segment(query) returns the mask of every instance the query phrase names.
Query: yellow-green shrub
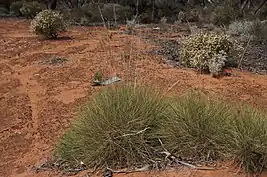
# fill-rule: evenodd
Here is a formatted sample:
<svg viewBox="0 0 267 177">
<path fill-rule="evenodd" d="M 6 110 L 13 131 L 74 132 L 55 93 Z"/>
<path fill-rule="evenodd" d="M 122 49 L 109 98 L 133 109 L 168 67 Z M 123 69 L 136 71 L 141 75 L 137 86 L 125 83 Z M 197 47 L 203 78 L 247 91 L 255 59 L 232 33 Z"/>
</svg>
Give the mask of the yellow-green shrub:
<svg viewBox="0 0 267 177">
<path fill-rule="evenodd" d="M 31 28 L 33 32 L 39 35 L 44 35 L 45 37 L 52 38 L 58 38 L 56 37 L 60 34 L 58 33 L 65 31 L 67 26 L 62 14 L 56 11 L 46 10 L 44 10 L 39 13 L 36 16 L 32 21 L 31 24 Z"/>
<path fill-rule="evenodd" d="M 228 35 L 211 33 L 198 33 L 198 34 L 190 36 L 183 40 L 180 51 L 180 59 L 182 64 L 187 67 L 196 68 L 204 72 L 210 72 L 214 74 L 221 72 L 224 67 L 235 66 L 239 57 L 240 57 L 242 50 L 241 46 L 240 46 L 233 40 Z M 216 66 L 216 64 L 219 65 L 220 66 Z"/>
</svg>

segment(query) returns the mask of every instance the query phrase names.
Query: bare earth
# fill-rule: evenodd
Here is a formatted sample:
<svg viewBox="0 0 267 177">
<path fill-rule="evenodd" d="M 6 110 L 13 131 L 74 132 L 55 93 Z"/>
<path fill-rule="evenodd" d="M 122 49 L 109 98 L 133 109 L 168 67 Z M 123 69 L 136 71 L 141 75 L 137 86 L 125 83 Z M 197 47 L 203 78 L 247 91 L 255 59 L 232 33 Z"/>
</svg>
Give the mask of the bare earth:
<svg viewBox="0 0 267 177">
<path fill-rule="evenodd" d="M 142 53 L 152 47 L 134 35 L 130 36 L 122 34 L 111 33 L 99 28 L 87 28 L 73 27 L 66 35 L 73 39 L 51 40 L 42 40 L 31 34 L 29 30 L 29 20 L 0 19 L 0 122 L 0 177 L 34 177 L 59 176 L 50 171 L 36 174 L 31 171 L 32 166 L 40 164 L 49 157 L 57 140 L 74 118 L 78 106 L 85 101 L 87 97 L 100 90 L 100 88 L 91 86 L 91 81 L 95 72 L 101 70 L 108 76 L 118 75 L 124 80 L 128 78 L 127 63 L 124 59 L 125 53 L 132 52 L 132 62 L 136 61 L 137 80 L 142 83 L 151 84 L 166 90 L 176 83 L 170 92 L 175 95 L 192 88 L 221 95 L 229 100 L 244 101 L 260 107 L 267 108 L 267 76 L 248 73 L 242 73 L 235 71 L 233 76 L 216 79 L 206 75 L 201 75 L 189 70 L 176 69 L 163 63 L 159 57 Z M 120 177 L 179 177 L 219 177 L 246 176 L 243 174 L 236 174 L 235 170 L 228 169 L 213 171 L 195 171 L 185 170 L 175 171 L 126 174 L 114 175 Z M 67 58 L 68 62 L 58 65 L 39 64 L 45 59 L 49 58 L 52 54 Z"/>
</svg>

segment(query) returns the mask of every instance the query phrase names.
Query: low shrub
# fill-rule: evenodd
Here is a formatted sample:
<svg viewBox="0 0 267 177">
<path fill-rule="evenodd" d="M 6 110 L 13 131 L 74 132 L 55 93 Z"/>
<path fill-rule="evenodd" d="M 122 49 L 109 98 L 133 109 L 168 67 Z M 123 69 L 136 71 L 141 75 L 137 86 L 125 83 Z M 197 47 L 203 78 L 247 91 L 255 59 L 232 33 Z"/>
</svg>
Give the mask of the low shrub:
<svg viewBox="0 0 267 177">
<path fill-rule="evenodd" d="M 118 22 L 125 22 L 127 18 L 130 18 L 133 14 L 130 8 L 126 6 L 122 6 L 118 4 L 108 3 L 109 4 L 105 4 L 102 10 L 103 16 L 104 17 L 106 21 L 114 21 L 116 20 Z"/>
<path fill-rule="evenodd" d="M 226 135 L 227 129 L 229 125 L 229 121 L 232 115 L 231 109 L 226 105 L 218 101 L 207 98 L 204 94 L 197 92 L 187 94 L 183 95 L 173 101 L 170 106 L 170 114 L 165 118 L 167 119 L 162 119 L 160 126 L 159 134 L 166 149 L 177 156 L 181 156 L 182 158 L 191 159 L 195 161 L 203 160 L 207 161 L 212 160 L 216 160 L 224 157 L 224 149 L 222 145 L 226 140 Z"/>
<path fill-rule="evenodd" d="M 231 128 L 229 132 L 229 138 L 227 138 L 228 151 L 243 168 L 247 173 L 259 173 L 263 171 L 263 170 L 267 168 L 267 117 L 263 114 L 247 106 L 239 109 L 238 110 L 235 116 L 235 118 L 231 124 Z"/>
<path fill-rule="evenodd" d="M 186 14 L 186 20 L 189 22 L 198 22 L 200 19 L 200 14 L 197 9 L 193 9 L 189 10 Z"/>
<path fill-rule="evenodd" d="M 18 16 L 22 16 L 22 14 L 20 10 L 21 9 L 23 5 L 23 1 L 17 1 L 13 2 L 10 6 L 10 12 L 15 15 Z"/>
<path fill-rule="evenodd" d="M 21 15 L 28 18 L 32 18 L 36 16 L 35 15 L 44 9 L 44 6 L 38 2 L 37 1 L 33 1 L 31 2 L 24 2 L 21 8 L 20 9 Z"/>
<path fill-rule="evenodd" d="M 138 20 L 139 23 L 145 24 L 149 24 L 160 20 L 154 18 L 152 10 L 148 9 L 147 11 L 139 15 L 137 20 Z"/>
<path fill-rule="evenodd" d="M 210 33 L 198 33 L 198 34 L 190 36 L 183 40 L 180 50 L 180 60 L 183 65 L 189 67 L 196 68 L 203 72 L 211 73 L 214 75 L 220 74 L 223 68 L 227 67 L 236 66 L 239 57 L 240 57 L 242 50 L 241 46 L 235 41 L 231 39 L 229 35 Z"/>
<path fill-rule="evenodd" d="M 0 7 L 0 16 L 4 16 L 9 13 L 9 10 L 3 7 Z"/>
<path fill-rule="evenodd" d="M 219 26 L 228 26 L 231 22 L 235 20 L 237 11 L 231 6 L 229 5 L 220 5 L 215 7 L 211 15 L 210 19 L 213 24 Z"/>
<path fill-rule="evenodd" d="M 63 14 L 65 15 L 63 16 L 71 22 L 75 24 L 73 25 L 77 25 L 77 23 L 84 26 L 87 26 L 94 21 L 94 14 L 88 10 L 87 6 L 83 6 L 85 7 L 75 8 L 73 8 L 66 11 L 62 11 L 62 15 Z"/>
<path fill-rule="evenodd" d="M 126 6 L 122 6 L 118 4 L 108 3 L 107 4 L 103 3 L 90 3 L 78 8 L 74 8 L 69 11 L 69 18 L 83 25 L 91 25 L 94 23 L 103 23 L 103 18 L 106 24 L 107 23 L 112 24 L 121 23 L 125 23 L 127 18 L 131 17 L 133 13 L 132 13 L 130 8 Z"/>
<path fill-rule="evenodd" d="M 88 167 L 107 167 L 118 168 L 142 165 L 150 163 L 154 156 L 154 150 L 152 147 L 153 141 L 150 137 L 150 135 L 154 129 L 156 120 L 161 118 L 166 108 L 161 99 L 160 94 L 144 87 L 140 87 L 120 86 L 122 87 L 109 88 L 105 90 L 92 100 L 86 103 L 79 112 L 77 119 L 71 128 L 62 138 L 56 150 L 56 154 L 63 159 L 75 164 L 82 162 Z"/>
<path fill-rule="evenodd" d="M 255 21 L 236 21 L 230 24 L 229 26 L 228 33 L 234 36 L 238 36 L 241 41 L 246 41 L 250 39 L 250 38 L 254 40 L 255 41 L 266 41 L 267 37 L 266 38 L 267 26 L 265 23 L 258 20 L 253 20 Z"/>
<path fill-rule="evenodd" d="M 255 35 L 257 40 L 261 41 L 266 42 L 267 38 L 266 34 L 267 32 L 267 25 L 266 21 L 262 21 L 256 20 L 254 23 L 253 29 L 254 35 Z"/>
<path fill-rule="evenodd" d="M 31 28 L 34 33 L 38 35 L 42 35 L 49 38 L 57 38 L 57 37 L 61 32 L 66 31 L 67 25 L 66 21 L 64 20 L 63 15 L 56 11 L 48 10 L 44 10 L 39 13 L 36 16 L 32 21 L 31 24 Z"/>
<path fill-rule="evenodd" d="M 182 11 L 179 12 L 177 16 L 178 23 L 179 22 L 198 22 L 200 18 L 200 13 L 196 10 L 198 9 L 191 9 L 187 11 L 186 12 Z"/>
<path fill-rule="evenodd" d="M 251 35 L 254 24 L 253 21 L 235 21 L 231 23 L 228 28 L 229 28 L 228 33 L 232 35 L 237 35 L 235 36 L 242 35 L 247 36 Z"/>
</svg>

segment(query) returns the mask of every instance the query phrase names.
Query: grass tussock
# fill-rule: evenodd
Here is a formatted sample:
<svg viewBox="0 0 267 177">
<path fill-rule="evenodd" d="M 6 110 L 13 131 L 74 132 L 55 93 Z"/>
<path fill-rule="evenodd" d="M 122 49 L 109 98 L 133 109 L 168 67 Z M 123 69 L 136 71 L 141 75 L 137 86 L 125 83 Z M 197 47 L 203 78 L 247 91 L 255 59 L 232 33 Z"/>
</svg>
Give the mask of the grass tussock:
<svg viewBox="0 0 267 177">
<path fill-rule="evenodd" d="M 251 173 L 258 173 L 262 171 L 267 168 L 267 117 L 263 114 L 247 106 L 238 109 L 235 116 L 236 117 L 232 120 L 231 127 L 229 133 L 229 137 L 227 142 L 229 154 L 231 154 L 234 158 L 243 168 L 246 172 Z"/>
<path fill-rule="evenodd" d="M 195 92 L 183 95 L 173 101 L 170 105 L 170 113 L 166 119 L 161 120 L 161 128 L 159 131 L 159 135 L 162 136 L 162 140 L 166 148 L 172 153 L 178 156 L 182 156 L 184 158 L 189 158 L 195 160 L 203 160 L 207 161 L 212 160 L 216 160 L 222 157 L 223 149 L 221 146 L 226 139 L 226 132 L 229 125 L 229 121 L 232 115 L 231 110 L 228 106 L 218 101 L 214 100 L 208 99 L 205 95 L 198 92 Z"/>
<path fill-rule="evenodd" d="M 258 173 L 263 171 L 267 166 L 267 119 L 265 115 L 249 107 L 238 107 L 198 92 L 194 92 L 177 97 L 169 99 L 150 89 L 143 87 L 120 86 L 106 89 L 93 99 L 85 104 L 80 111 L 77 120 L 71 128 L 62 138 L 57 148 L 56 154 L 63 159 L 75 164 L 82 162 L 88 167 L 97 167 L 102 168 L 107 166 L 114 168 L 130 167 L 149 164 L 158 157 L 159 153 L 167 150 L 172 154 L 187 159 L 191 159 L 196 162 L 202 161 L 226 160 L 230 160 L 234 159 L 247 173 Z"/>
<path fill-rule="evenodd" d="M 149 135 L 153 129 L 156 119 L 160 119 L 162 116 L 162 112 L 166 109 L 166 105 L 161 100 L 160 94 L 147 88 L 139 87 L 122 86 L 122 87 L 107 88 L 91 101 L 87 102 L 80 111 L 76 121 L 70 130 L 63 136 L 57 149 L 57 154 L 62 158 L 74 163 L 82 162 L 89 167 L 107 167 L 118 168 L 135 166 L 148 163 L 153 158 L 154 152 Z"/>
</svg>

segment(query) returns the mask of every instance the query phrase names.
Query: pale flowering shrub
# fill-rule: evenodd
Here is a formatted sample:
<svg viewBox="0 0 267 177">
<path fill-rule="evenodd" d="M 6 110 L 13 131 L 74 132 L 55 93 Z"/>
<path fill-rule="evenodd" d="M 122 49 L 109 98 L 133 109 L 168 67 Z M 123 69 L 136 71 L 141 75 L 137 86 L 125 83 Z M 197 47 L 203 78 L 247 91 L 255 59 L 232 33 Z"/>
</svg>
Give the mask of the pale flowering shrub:
<svg viewBox="0 0 267 177">
<path fill-rule="evenodd" d="M 31 23 L 31 29 L 34 33 L 38 35 L 42 35 L 48 38 L 57 38 L 60 33 L 66 31 L 67 25 L 64 19 L 63 15 L 56 11 L 48 10 L 43 10 L 35 16 Z"/>
<path fill-rule="evenodd" d="M 228 33 L 231 35 L 237 36 L 239 35 L 243 35 L 247 36 L 251 35 L 251 34 L 253 30 L 254 22 L 252 21 L 235 21 L 231 23 L 228 28 L 229 28 Z"/>
<path fill-rule="evenodd" d="M 241 55 L 242 51 L 242 47 L 235 41 L 231 39 L 229 35 L 212 33 L 197 33 L 199 34 L 192 35 L 184 39 L 181 46 L 180 51 L 180 59 L 182 64 L 187 67 L 196 68 L 201 71 L 216 74 L 222 71 L 224 67 L 235 66 L 237 63 L 238 59 Z"/>
<path fill-rule="evenodd" d="M 267 29 L 267 25 L 262 22 L 258 20 L 253 20 L 255 21 L 236 21 L 230 24 L 227 32 L 231 35 L 236 37 L 240 37 L 238 39 L 242 41 L 248 41 L 250 38 L 254 40 L 265 41 L 266 41 L 267 37 L 266 36 Z"/>
<path fill-rule="evenodd" d="M 226 64 L 227 58 L 227 54 L 223 51 L 221 51 L 217 54 L 216 54 L 209 60 L 208 65 L 209 72 L 214 76 L 219 76 Z"/>
</svg>

